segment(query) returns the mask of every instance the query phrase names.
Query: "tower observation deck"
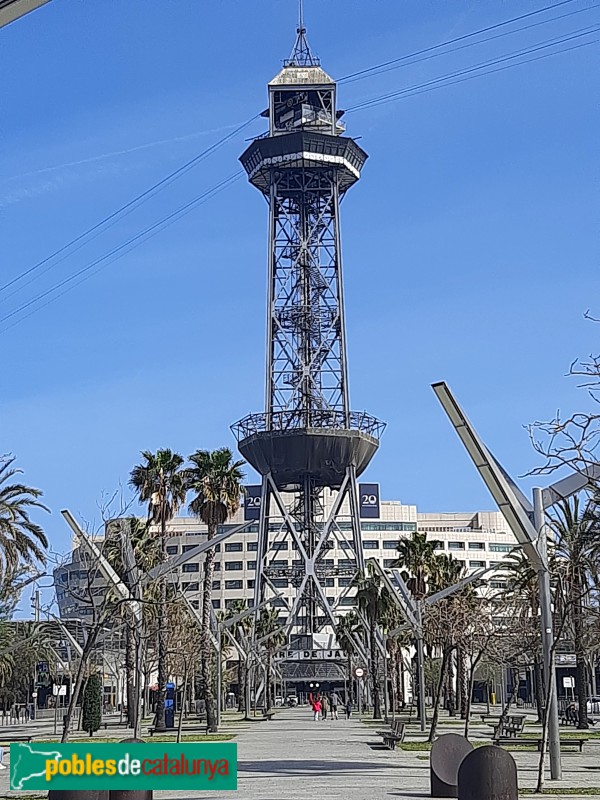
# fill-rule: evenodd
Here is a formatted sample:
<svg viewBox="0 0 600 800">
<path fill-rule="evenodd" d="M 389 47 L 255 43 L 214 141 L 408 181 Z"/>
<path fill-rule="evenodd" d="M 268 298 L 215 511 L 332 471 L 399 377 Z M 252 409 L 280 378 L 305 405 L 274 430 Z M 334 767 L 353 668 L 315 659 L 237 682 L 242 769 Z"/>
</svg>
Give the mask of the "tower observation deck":
<svg viewBox="0 0 600 800">
<path fill-rule="evenodd" d="M 268 133 L 252 141 L 240 159 L 250 182 L 266 197 L 269 208 L 266 399 L 264 412 L 250 414 L 232 426 L 241 455 L 262 475 L 255 597 L 257 605 L 272 591 L 272 577 L 283 577 L 269 566 L 271 516 L 283 520 L 283 530 L 300 557 L 301 566 L 286 569 L 286 576 L 297 588 L 296 600 L 286 613 L 288 630 L 310 635 L 335 624 L 336 612 L 322 589 L 331 570 L 325 553 L 337 543 L 346 550 L 349 577 L 363 568 L 357 480 L 376 452 L 385 424 L 363 411 L 351 411 L 349 399 L 339 214 L 340 199 L 359 179 L 367 154 L 346 132 L 336 105 L 336 84 L 312 54 L 301 22 L 294 48 L 280 73 L 268 85 Z M 324 492 L 328 488 L 335 499 L 325 503 Z"/>
</svg>

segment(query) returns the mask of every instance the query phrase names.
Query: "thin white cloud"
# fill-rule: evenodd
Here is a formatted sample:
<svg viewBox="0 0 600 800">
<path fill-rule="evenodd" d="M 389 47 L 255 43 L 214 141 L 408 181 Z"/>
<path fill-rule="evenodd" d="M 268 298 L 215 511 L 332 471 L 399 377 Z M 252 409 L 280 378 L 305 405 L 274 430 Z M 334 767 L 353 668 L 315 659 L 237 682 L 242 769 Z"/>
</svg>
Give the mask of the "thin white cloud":
<svg viewBox="0 0 600 800">
<path fill-rule="evenodd" d="M 49 166 L 0 179 L 0 184 L 21 180 L 30 177 L 36 177 L 47 173 L 51 173 L 66 169 L 94 163 L 107 159 L 126 155 L 163 145 L 186 141 L 203 136 L 226 131 L 238 127 L 241 123 L 237 122 L 217 128 L 208 129 L 166 139 L 154 141 L 118 151 L 113 151 L 74 161 Z"/>
</svg>

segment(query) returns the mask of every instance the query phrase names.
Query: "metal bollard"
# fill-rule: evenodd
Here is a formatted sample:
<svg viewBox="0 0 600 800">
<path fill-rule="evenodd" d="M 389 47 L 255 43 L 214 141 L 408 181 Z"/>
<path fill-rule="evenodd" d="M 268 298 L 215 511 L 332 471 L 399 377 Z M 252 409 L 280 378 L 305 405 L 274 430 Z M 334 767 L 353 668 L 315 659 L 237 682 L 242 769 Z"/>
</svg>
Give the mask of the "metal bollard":
<svg viewBox="0 0 600 800">
<path fill-rule="evenodd" d="M 152 790 L 141 790 L 130 789 L 126 790 L 111 790 L 107 799 L 108 800 L 152 800 L 153 796 Z M 143 743 L 145 740 L 134 738 L 126 738 L 120 741 L 122 743 Z"/>
<path fill-rule="evenodd" d="M 465 757 L 460 766 L 458 773 L 458 800 L 518 800 L 518 781 L 516 764 L 511 754 L 502 748 L 490 745 L 475 749 Z"/>
<path fill-rule="evenodd" d="M 458 778 L 459 768 L 464 758 L 473 751 L 473 747 L 469 741 L 461 735 L 451 733 L 440 736 L 432 745 L 430 756 L 430 784 L 432 797 L 456 798 L 458 794 Z"/>
</svg>

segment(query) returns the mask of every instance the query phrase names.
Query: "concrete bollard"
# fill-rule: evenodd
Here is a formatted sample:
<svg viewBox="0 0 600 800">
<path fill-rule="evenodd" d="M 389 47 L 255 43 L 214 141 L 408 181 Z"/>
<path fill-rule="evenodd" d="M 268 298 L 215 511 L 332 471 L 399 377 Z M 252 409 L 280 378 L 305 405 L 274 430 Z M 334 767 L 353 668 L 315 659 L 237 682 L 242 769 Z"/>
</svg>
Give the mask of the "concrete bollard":
<svg viewBox="0 0 600 800">
<path fill-rule="evenodd" d="M 511 754 L 502 748 L 495 746 L 484 746 L 474 750 L 463 759 L 458 772 L 458 800 L 518 800 L 518 781 L 516 764 Z"/>
<path fill-rule="evenodd" d="M 152 790 L 141 790 L 129 789 L 127 790 L 111 790 L 108 800 L 152 800 L 153 796 Z M 122 743 L 143 743 L 145 740 L 134 738 L 126 738 L 120 741 Z"/>
<path fill-rule="evenodd" d="M 471 743 L 461 735 L 451 733 L 440 736 L 432 745 L 430 756 L 430 784 L 432 797 L 454 798 L 458 797 L 458 778 L 459 768 L 463 760 L 473 749 Z"/>
</svg>

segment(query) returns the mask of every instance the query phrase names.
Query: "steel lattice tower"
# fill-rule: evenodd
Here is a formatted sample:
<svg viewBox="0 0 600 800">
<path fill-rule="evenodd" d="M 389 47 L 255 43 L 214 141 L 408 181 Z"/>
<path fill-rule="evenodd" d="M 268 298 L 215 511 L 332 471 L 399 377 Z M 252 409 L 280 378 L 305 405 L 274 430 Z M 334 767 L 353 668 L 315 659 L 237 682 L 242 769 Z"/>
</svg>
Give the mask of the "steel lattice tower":
<svg viewBox="0 0 600 800">
<path fill-rule="evenodd" d="M 279 74 L 269 83 L 268 134 L 254 140 L 240 158 L 251 182 L 267 198 L 269 209 L 268 305 L 266 391 L 266 412 L 250 415 L 233 426 L 242 456 L 263 476 L 255 587 L 255 606 L 271 591 L 273 578 L 288 578 L 297 591 L 287 619 L 287 630 L 310 635 L 335 623 L 335 606 L 329 603 L 323 588 L 326 579 L 341 574 L 352 577 L 363 564 L 356 477 L 364 470 L 375 453 L 384 424 L 364 412 L 351 412 L 349 405 L 339 215 L 340 199 L 359 178 L 367 155 L 352 138 L 343 136 L 342 112 L 336 111 L 336 85 L 311 53 L 301 20 L 292 54 Z M 282 570 L 273 568 L 270 533 L 276 527 L 297 552 L 296 566 Z M 336 543 L 345 550 L 344 569 L 332 565 L 326 554 Z M 272 519 L 284 520 L 275 527 Z"/>
</svg>

